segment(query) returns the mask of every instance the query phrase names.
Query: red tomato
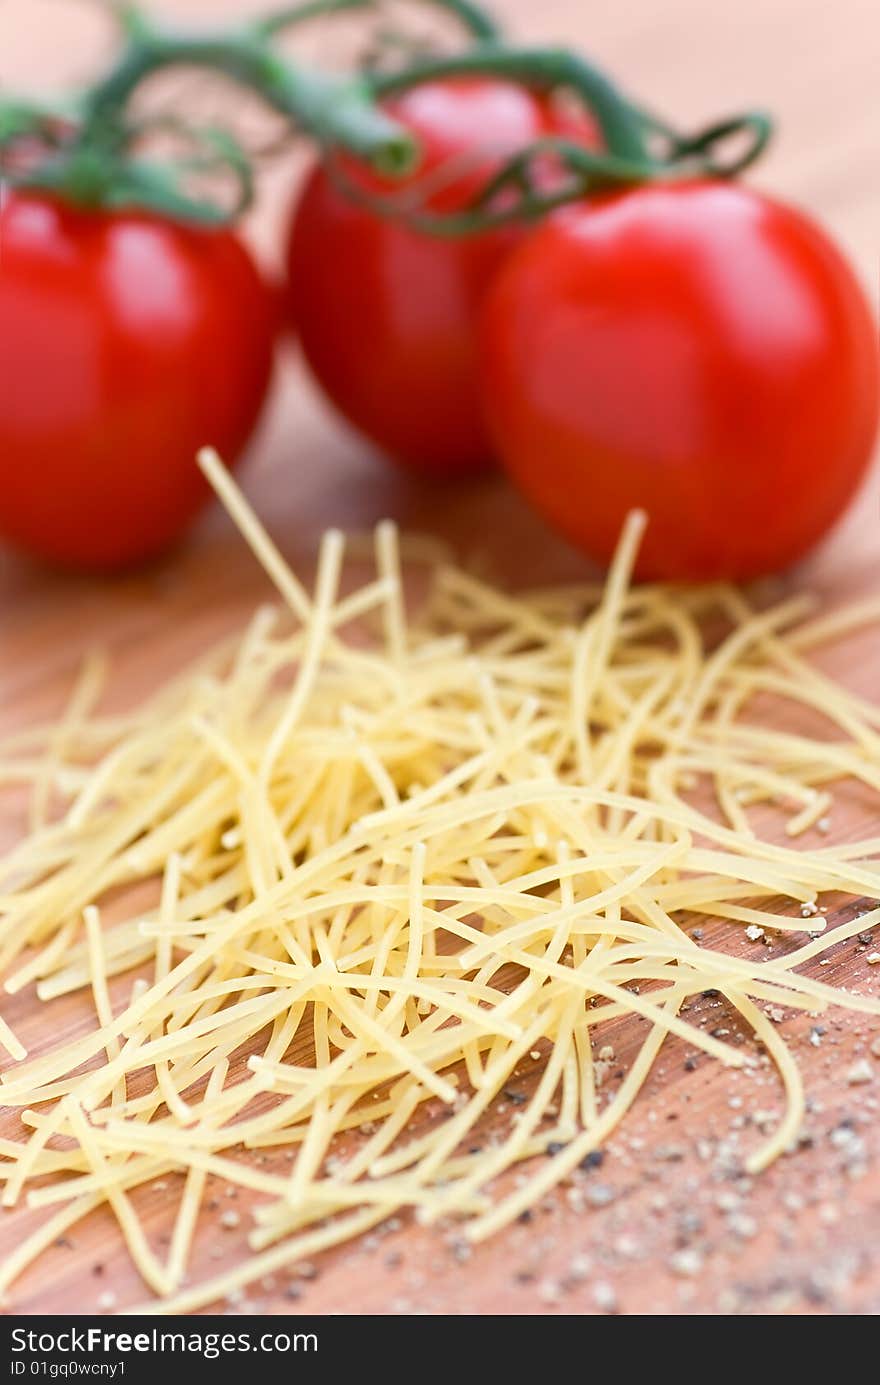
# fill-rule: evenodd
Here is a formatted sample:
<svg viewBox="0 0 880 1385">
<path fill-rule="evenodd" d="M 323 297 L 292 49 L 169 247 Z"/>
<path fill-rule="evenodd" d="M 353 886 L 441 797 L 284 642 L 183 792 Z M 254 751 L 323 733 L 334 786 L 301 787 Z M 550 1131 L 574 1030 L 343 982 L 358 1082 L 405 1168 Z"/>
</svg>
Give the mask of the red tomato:
<svg viewBox="0 0 880 1385">
<path fill-rule="evenodd" d="M 94 569 L 125 565 L 158 553 L 179 535 L 208 498 L 209 490 L 195 463 L 196 450 L 209 443 L 231 463 L 239 456 L 257 420 L 269 382 L 276 315 L 272 300 L 245 248 L 230 232 L 188 229 L 142 212 L 90 213 L 35 196 L 12 194 L 0 214 L 0 536 L 51 561 Z"/>
<path fill-rule="evenodd" d="M 650 517 L 638 569 L 641 576 L 743 579 L 782 568 L 808 551 L 843 512 L 867 468 L 878 422 L 878 332 L 860 288 L 840 252 L 808 218 L 745 187 L 697 182 L 687 186 L 647 186 L 570 208 L 550 219 L 503 267 L 487 298 L 481 329 L 482 381 L 487 415 L 503 462 L 523 492 L 553 525 L 590 556 L 607 563 L 628 509 L 642 506 Z"/>
<path fill-rule="evenodd" d="M 391 457 L 419 472 L 441 476 L 463 475 L 485 468 L 491 455 L 479 407 L 475 360 L 476 312 L 484 291 L 502 259 L 523 238 L 523 229 L 505 229 L 456 240 L 425 235 L 383 218 L 343 193 L 321 166 L 308 179 L 295 209 L 288 250 L 291 314 L 307 360 L 320 385 L 343 415 Z M 551 101 L 503 80 L 461 77 L 425 83 L 386 102 L 386 109 L 417 136 L 422 150 L 422 164 L 409 178 L 388 182 L 349 167 L 348 173 L 371 192 L 394 197 L 425 182 L 428 207 L 450 213 L 466 206 L 512 153 L 540 137 L 557 131 L 595 144 L 595 129 L 584 119 L 565 119 Z"/>
</svg>

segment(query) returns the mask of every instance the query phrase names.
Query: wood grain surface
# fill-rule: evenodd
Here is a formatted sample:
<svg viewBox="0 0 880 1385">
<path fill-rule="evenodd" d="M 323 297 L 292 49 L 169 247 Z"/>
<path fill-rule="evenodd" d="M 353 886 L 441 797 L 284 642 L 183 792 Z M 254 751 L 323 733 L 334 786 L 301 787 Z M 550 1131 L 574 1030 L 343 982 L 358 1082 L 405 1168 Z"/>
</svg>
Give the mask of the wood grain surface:
<svg viewBox="0 0 880 1385">
<path fill-rule="evenodd" d="M 577 1313 L 874 1313 L 880 1311 L 880 1061 L 874 1085 L 848 1086 L 845 1072 L 880 1036 L 880 1024 L 831 1013 L 812 1040 L 810 1017 L 788 1019 L 783 1026 L 806 1073 L 811 1100 L 804 1148 L 755 1181 L 737 1174 L 738 1155 L 757 1140 L 756 1127 L 782 1106 L 773 1077 L 724 1073 L 707 1060 L 686 1069 L 684 1047 L 671 1041 L 630 1119 L 612 1140 L 603 1164 L 553 1196 L 530 1220 L 466 1257 L 451 1235 L 420 1230 L 403 1217 L 381 1232 L 250 1290 L 229 1312 L 514 1314 Z M 576 39 L 650 104 L 687 123 L 759 103 L 776 110 L 780 135 L 756 180 L 820 215 L 850 252 L 875 297 L 880 230 L 880 97 L 880 13 L 875 0 L 618 0 L 602 5 L 573 0 L 495 0 L 523 37 Z M 244 618 L 266 587 L 223 516 L 213 513 L 183 550 L 141 575 L 101 583 L 48 573 L 9 553 L 0 553 L 0 701 L 6 730 L 59 710 L 79 654 L 100 641 L 118 660 L 113 697 L 124 703 Z M 447 491 L 422 488 L 391 471 L 330 416 L 309 389 L 292 350 L 280 369 L 273 403 L 244 478 L 291 560 L 307 569 L 320 532 L 329 523 L 361 530 L 388 513 L 406 527 L 440 532 L 466 554 L 488 549 L 497 568 L 545 578 L 582 571 L 582 564 L 530 516 L 499 480 Z M 122 1306 L 145 1297 L 109 1213 L 82 1222 L 15 1285 L 8 1312 L 93 1312 L 109 1288 Z M 66 0 L 0 0 L 0 84 L 21 87 L 80 77 L 109 40 L 97 7 Z M 787 581 L 816 588 L 829 602 L 877 587 L 880 563 L 876 470 L 852 512 L 820 553 Z M 3 1004 L 5 1015 L 33 1052 L 89 1025 L 87 1009 L 72 998 L 43 1008 L 27 993 Z M 846 640 L 826 662 L 853 688 L 876 698 L 880 671 L 880 633 Z M 200 1234 L 194 1278 L 233 1264 L 245 1254 L 246 1215 L 239 1230 L 222 1232 L 214 1210 Z M 252 234 L 271 265 L 277 226 L 297 175 L 293 164 L 273 168 Z M 822 979 L 877 991 L 879 979 L 856 941 L 838 947 Z M 145 1192 L 138 1205 L 150 1236 L 161 1245 L 176 1210 L 178 1187 L 170 1180 Z M 856 800 L 835 812 L 832 840 L 877 831 L 876 806 Z M 163 8 L 178 19 L 260 9 L 252 0 L 169 0 Z M 38 1218 L 18 1209 L 0 1217 L 0 1252 L 17 1244 Z M 7 842 L 20 830 L 20 803 L 9 797 L 0 804 L 0 832 Z M 314 41 L 321 59 L 332 61 L 345 43 L 344 26 Z M 623 1063 L 639 1036 L 623 1025 L 613 1040 Z M 714 1024 L 730 1023 L 719 1000 L 705 999 Z"/>
</svg>

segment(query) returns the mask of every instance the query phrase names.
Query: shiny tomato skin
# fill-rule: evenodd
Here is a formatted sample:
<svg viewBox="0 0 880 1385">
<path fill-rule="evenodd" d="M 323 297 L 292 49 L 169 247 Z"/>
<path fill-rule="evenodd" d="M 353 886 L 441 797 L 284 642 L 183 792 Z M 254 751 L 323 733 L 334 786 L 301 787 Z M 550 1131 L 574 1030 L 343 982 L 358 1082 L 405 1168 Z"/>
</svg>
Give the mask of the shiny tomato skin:
<svg viewBox="0 0 880 1385">
<path fill-rule="evenodd" d="M 502 268 L 484 304 L 481 326 L 482 390 L 493 437 L 506 469 L 528 499 L 557 529 L 592 558 L 608 563 L 628 509 L 642 507 L 650 518 L 637 569 L 640 576 L 678 579 L 747 578 L 784 568 L 805 554 L 842 514 L 868 467 L 878 423 L 878 336 L 866 299 L 839 250 L 808 217 L 741 185 L 697 182 L 686 186 L 645 186 L 555 214 Z"/>
<path fill-rule="evenodd" d="M 347 194 L 320 165 L 308 177 L 294 209 L 288 252 L 290 315 L 312 373 L 340 413 L 391 458 L 424 475 L 447 477 L 468 475 L 490 466 L 491 454 L 478 399 L 475 352 L 476 316 L 484 291 L 502 261 L 526 234 L 524 226 L 455 239 L 425 235 L 382 217 Z M 598 138 L 590 121 L 562 114 L 550 101 L 507 81 L 467 77 L 431 81 L 386 101 L 386 109 L 417 136 L 422 151 L 419 167 L 403 180 L 384 181 L 346 163 L 346 174 L 371 193 L 397 197 L 423 181 L 432 189 L 426 203 L 434 211 L 454 212 L 467 205 L 508 156 L 539 137 L 555 132 L 593 144 Z"/>
<path fill-rule="evenodd" d="M 209 497 L 209 489 L 194 461 L 201 446 L 214 445 L 229 464 L 236 462 L 257 421 L 270 379 L 277 309 L 247 251 L 231 232 L 186 228 L 145 212 L 87 212 L 53 200 L 17 193 L 8 198 L 0 218 L 0 536 L 36 556 L 65 565 L 94 570 L 123 567 L 159 554 L 183 532 Z"/>
</svg>

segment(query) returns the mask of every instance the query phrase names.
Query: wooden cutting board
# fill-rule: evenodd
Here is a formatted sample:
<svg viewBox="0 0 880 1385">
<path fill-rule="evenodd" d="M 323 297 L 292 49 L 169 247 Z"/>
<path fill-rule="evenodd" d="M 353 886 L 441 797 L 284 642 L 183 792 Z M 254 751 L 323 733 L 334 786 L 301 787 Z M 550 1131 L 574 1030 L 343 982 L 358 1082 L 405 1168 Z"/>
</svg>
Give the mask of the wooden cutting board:
<svg viewBox="0 0 880 1385">
<path fill-rule="evenodd" d="M 780 1092 L 767 1074 L 758 1088 L 702 1059 L 692 1072 L 683 1047 L 671 1041 L 631 1117 L 612 1141 L 603 1163 L 499 1239 L 466 1256 L 452 1236 L 417 1229 L 402 1217 L 382 1232 L 252 1288 L 225 1311 L 277 1313 L 868 1313 L 880 1311 L 880 1062 L 876 1084 L 850 1086 L 846 1070 L 880 1035 L 880 1023 L 832 1013 L 818 1023 L 802 1015 L 783 1024 L 806 1074 L 811 1101 L 805 1147 L 756 1181 L 735 1176 L 736 1150 L 754 1140 L 754 1115 L 780 1110 Z M 686 123 L 760 103 L 777 111 L 782 132 L 758 179 L 817 213 L 848 247 L 868 283 L 876 285 L 880 190 L 876 169 L 880 114 L 876 85 L 880 19 L 874 0 L 752 0 L 623 0 L 601 7 L 570 0 L 495 0 L 522 37 L 577 39 L 650 104 Z M 0 706 L 4 731 L 59 710 L 79 654 L 100 642 L 118 658 L 114 698 L 127 702 L 245 617 L 266 586 L 222 515 L 212 514 L 186 548 L 143 575 L 103 583 L 53 575 L 8 554 L 0 554 Z M 405 527 L 439 532 L 467 555 L 490 548 L 496 568 L 544 580 L 584 570 L 579 560 L 530 516 L 499 480 L 453 490 L 426 489 L 393 473 L 334 421 L 309 391 L 292 350 L 279 373 L 273 405 L 246 474 L 246 486 L 293 562 L 307 571 L 320 531 L 330 523 L 361 530 L 390 513 Z M 109 1290 L 122 1307 L 145 1297 L 109 1213 L 82 1222 L 15 1285 L 8 1310 L 27 1313 L 95 1311 Z M 0 82 L 20 87 L 85 73 L 104 37 L 94 13 L 50 0 L 6 0 L 0 8 Z M 832 600 L 876 588 L 880 570 L 876 475 L 835 537 L 792 579 Z M 73 997 L 46 1009 L 24 994 L 3 1009 L 33 1053 L 89 1025 L 88 1009 Z M 239 1229 L 220 1229 L 227 1191 L 214 1185 L 196 1259 L 199 1274 L 215 1273 L 245 1256 L 246 1204 Z M 880 676 L 880 632 L 849 639 L 825 662 L 853 688 L 875 697 Z M 265 204 L 252 229 L 257 243 L 269 252 L 295 175 L 291 166 L 269 176 Z M 878 990 L 863 947 L 854 941 L 839 946 L 822 979 Z M 170 1178 L 139 1204 L 148 1233 L 160 1245 L 174 1217 L 179 1188 Z M 878 830 L 870 805 L 862 801 L 835 813 L 832 840 Z M 252 0 L 177 0 L 165 10 L 203 16 L 260 9 Z M 0 1216 L 0 1254 L 17 1244 L 38 1218 L 18 1210 Z M 0 804 L 0 833 L 6 843 L 20 830 L 20 801 Z M 637 1036 L 623 1026 L 613 1039 L 623 1063 Z M 343 41 L 322 33 L 314 42 L 323 60 Z M 705 1004 L 715 1024 L 728 1021 L 717 1000 Z M 17 1118 L 6 1114 L 0 1129 L 12 1133 Z"/>
</svg>

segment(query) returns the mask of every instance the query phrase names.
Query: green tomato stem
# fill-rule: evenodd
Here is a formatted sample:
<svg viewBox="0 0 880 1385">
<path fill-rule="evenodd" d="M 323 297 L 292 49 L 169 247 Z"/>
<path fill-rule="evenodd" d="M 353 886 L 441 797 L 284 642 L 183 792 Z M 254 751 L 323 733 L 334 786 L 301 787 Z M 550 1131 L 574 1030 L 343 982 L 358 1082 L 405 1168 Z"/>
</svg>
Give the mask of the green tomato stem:
<svg viewBox="0 0 880 1385">
<path fill-rule="evenodd" d="M 421 60 L 399 72 L 374 74 L 371 80 L 372 92 L 378 97 L 436 78 L 468 74 L 476 74 L 506 78 L 535 87 L 548 89 L 563 88 L 574 91 L 594 115 L 600 125 L 608 151 L 620 159 L 650 164 L 643 122 L 635 111 L 599 69 L 573 53 L 558 48 L 510 49 L 488 42 L 458 54 Z"/>
<path fill-rule="evenodd" d="M 64 125 L 79 119 L 79 109 L 71 102 L 54 102 L 16 97 L 0 102 L 0 146 L 27 135 L 39 136 L 58 124 Z"/>
<path fill-rule="evenodd" d="M 599 68 L 561 47 L 510 49 L 502 44 L 493 21 L 476 0 L 421 0 L 454 15 L 477 42 L 460 53 L 415 59 L 399 71 L 338 76 L 299 66 L 276 49 L 273 40 L 287 28 L 322 15 L 370 7 L 374 0 L 299 0 L 233 31 L 193 34 L 162 30 L 135 2 L 109 0 L 125 39 L 122 55 L 108 73 L 72 106 L 48 108 L 29 102 L 0 102 L 0 152 L 31 134 L 43 139 L 47 156 L 40 166 L 15 174 L 18 184 L 55 190 L 90 207 L 140 205 L 210 224 L 221 224 L 230 214 L 188 197 L 180 180 L 194 170 L 231 172 L 239 186 L 233 216 L 248 206 L 254 189 L 250 158 L 227 131 L 197 129 L 178 118 L 178 130 L 195 146 L 193 157 L 162 165 L 134 160 L 133 144 L 151 123 L 129 115 L 129 103 L 140 85 L 158 71 L 177 65 L 195 66 L 226 75 L 315 138 L 331 157 L 344 151 L 390 175 L 403 175 L 414 165 L 418 151 L 413 135 L 382 108 L 381 98 L 430 80 L 470 74 L 506 79 L 537 91 L 567 90 L 577 95 L 602 128 L 604 148 L 595 151 L 556 137 L 517 151 L 470 207 L 449 218 L 413 208 L 411 187 L 404 206 L 392 195 L 375 201 L 377 212 L 406 220 L 433 234 L 471 234 L 506 221 L 533 217 L 597 190 L 654 180 L 692 176 L 728 177 L 741 171 L 763 151 L 772 127 L 763 113 L 749 113 L 687 136 L 629 102 Z M 536 174 L 548 154 L 565 175 L 563 184 L 548 188 Z M 50 121 L 62 110 L 72 113 L 72 134 L 62 142 L 54 137 Z M 724 160 L 724 146 L 739 137 L 739 153 Z"/>
<path fill-rule="evenodd" d="M 251 26 L 253 32 L 265 38 L 269 38 L 279 35 L 286 30 L 315 18 L 351 11 L 370 9 L 375 0 L 301 0 L 301 3 L 287 6 L 257 20 Z"/>
</svg>

